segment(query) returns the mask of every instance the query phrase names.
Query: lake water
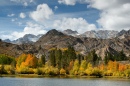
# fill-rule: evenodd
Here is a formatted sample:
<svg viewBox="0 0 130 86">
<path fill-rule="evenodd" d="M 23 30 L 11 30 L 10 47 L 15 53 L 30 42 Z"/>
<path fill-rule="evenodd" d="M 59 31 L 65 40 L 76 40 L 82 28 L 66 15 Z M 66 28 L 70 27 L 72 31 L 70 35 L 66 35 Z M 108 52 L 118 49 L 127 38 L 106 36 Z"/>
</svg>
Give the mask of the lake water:
<svg viewBox="0 0 130 86">
<path fill-rule="evenodd" d="M 2 77 L 4 78 L 0 78 L 0 86 L 130 86 L 130 80 L 128 79 L 112 79 L 96 78 L 75 78 L 77 79 L 73 78 L 75 79 L 65 78 L 12 78 Z"/>
</svg>

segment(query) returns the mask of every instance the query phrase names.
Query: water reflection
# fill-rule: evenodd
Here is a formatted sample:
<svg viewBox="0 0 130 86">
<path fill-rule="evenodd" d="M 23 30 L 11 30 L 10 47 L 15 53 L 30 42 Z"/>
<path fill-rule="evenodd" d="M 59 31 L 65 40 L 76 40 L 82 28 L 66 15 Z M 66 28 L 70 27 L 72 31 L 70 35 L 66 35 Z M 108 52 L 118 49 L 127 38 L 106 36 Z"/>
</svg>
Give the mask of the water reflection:
<svg viewBox="0 0 130 86">
<path fill-rule="evenodd" d="M 130 80 L 128 79 L 121 79 L 105 78 L 72 78 L 74 79 L 70 78 L 56 78 L 58 77 L 52 78 L 17 78 L 9 77 L 11 78 L 5 77 L 1 78 L 0 79 L 0 86 L 130 86 Z"/>
</svg>

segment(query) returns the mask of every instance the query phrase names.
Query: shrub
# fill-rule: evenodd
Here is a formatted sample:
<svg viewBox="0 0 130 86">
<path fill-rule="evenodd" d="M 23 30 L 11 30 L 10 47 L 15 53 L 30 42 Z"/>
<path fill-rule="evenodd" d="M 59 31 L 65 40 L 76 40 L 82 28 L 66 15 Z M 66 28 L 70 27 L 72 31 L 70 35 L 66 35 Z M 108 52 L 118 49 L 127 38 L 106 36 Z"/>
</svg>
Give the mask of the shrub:
<svg viewBox="0 0 130 86">
<path fill-rule="evenodd" d="M 102 71 L 100 70 L 96 67 L 92 70 L 92 75 L 95 76 L 102 77 Z"/>
<path fill-rule="evenodd" d="M 124 71 L 124 73 L 126 77 L 130 77 L 130 69 L 128 69 Z"/>
<path fill-rule="evenodd" d="M 43 69 L 41 68 L 37 68 L 33 70 L 35 74 L 41 75 L 42 73 L 43 75 Z"/>
<path fill-rule="evenodd" d="M 93 68 L 89 67 L 91 68 L 87 68 L 85 71 L 85 74 L 90 76 L 91 74 L 92 76 L 92 72 Z"/>
<path fill-rule="evenodd" d="M 62 75 L 66 75 L 66 71 L 62 68 L 60 71 L 61 76 Z"/>
</svg>

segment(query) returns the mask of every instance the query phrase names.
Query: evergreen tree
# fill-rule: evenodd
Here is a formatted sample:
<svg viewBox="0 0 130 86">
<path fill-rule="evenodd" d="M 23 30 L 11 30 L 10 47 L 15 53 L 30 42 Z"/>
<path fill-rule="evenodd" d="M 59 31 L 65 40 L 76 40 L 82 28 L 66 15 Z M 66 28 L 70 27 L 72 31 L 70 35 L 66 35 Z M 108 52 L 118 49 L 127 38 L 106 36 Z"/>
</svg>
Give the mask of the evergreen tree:
<svg viewBox="0 0 130 86">
<path fill-rule="evenodd" d="M 85 59 L 84 58 L 80 53 L 79 55 L 78 53 L 77 58 L 79 62 L 80 65 L 81 63 L 81 61 Z"/>
<path fill-rule="evenodd" d="M 68 58 L 71 60 L 69 61 L 74 60 L 76 59 L 76 53 L 73 47 L 69 46 L 68 47 L 68 51 L 67 49 L 68 54 Z"/>
<path fill-rule="evenodd" d="M 61 63 L 61 67 L 65 69 L 66 69 L 69 64 L 69 60 L 70 61 L 67 55 L 67 51 L 64 51 L 62 56 Z"/>
<path fill-rule="evenodd" d="M 50 55 L 49 56 L 51 65 L 54 67 L 56 66 L 56 62 L 55 55 L 55 50 L 51 50 L 53 51 L 50 51 Z"/>
<path fill-rule="evenodd" d="M 108 54 L 108 59 L 112 61 L 114 61 L 115 60 L 113 55 L 112 54 L 108 52 L 107 56 Z"/>
<path fill-rule="evenodd" d="M 99 60 L 99 58 L 96 53 L 94 49 L 93 51 L 89 52 L 87 56 L 86 55 L 85 60 L 88 62 L 92 62 L 94 66 L 95 64 L 96 66 L 96 64 Z"/>
<path fill-rule="evenodd" d="M 119 57 L 118 55 L 119 61 L 121 61 L 127 60 L 127 58 L 123 51 L 123 50 L 119 52 Z"/>
<path fill-rule="evenodd" d="M 105 65 L 107 65 L 109 60 L 106 52 L 105 55 L 104 59 Z"/>
<path fill-rule="evenodd" d="M 98 57 L 94 49 L 92 52 L 93 64 L 96 65 L 97 60 L 98 62 Z"/>
<path fill-rule="evenodd" d="M 41 60 L 41 64 L 45 65 L 46 59 L 45 60 L 45 55 L 42 55 L 40 59 Z"/>
<path fill-rule="evenodd" d="M 106 65 L 107 65 L 109 61 L 114 61 L 115 59 L 113 58 L 115 58 L 111 53 L 107 52 L 105 55 L 105 56 L 104 60 Z"/>
<path fill-rule="evenodd" d="M 61 60 L 62 56 L 62 52 L 59 48 L 59 50 L 56 50 L 55 53 L 56 63 L 56 65 L 60 70 L 61 66 Z"/>
</svg>

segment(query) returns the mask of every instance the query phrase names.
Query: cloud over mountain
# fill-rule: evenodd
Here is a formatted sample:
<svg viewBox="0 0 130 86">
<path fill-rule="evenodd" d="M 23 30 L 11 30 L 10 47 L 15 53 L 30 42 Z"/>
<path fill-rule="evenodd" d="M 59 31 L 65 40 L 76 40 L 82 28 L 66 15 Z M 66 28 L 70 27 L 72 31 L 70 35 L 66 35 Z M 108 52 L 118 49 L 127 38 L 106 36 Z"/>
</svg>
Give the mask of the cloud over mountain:
<svg viewBox="0 0 130 86">
<path fill-rule="evenodd" d="M 97 21 L 97 22 L 101 29 L 110 30 L 120 30 L 124 29 L 128 30 L 130 27 L 130 23 L 129 25 L 130 19 L 129 21 L 130 15 L 130 9 L 129 11 L 130 5 L 130 0 L 111 0 L 113 1 L 105 0 L 59 0 L 57 1 L 61 4 L 71 5 L 75 5 L 77 3 L 85 3 L 89 6 L 86 7 L 93 8 L 94 8 L 100 11 L 100 17 Z"/>
<path fill-rule="evenodd" d="M 78 31 L 79 33 L 83 33 L 84 31 L 91 30 L 95 30 L 96 28 L 97 27 L 93 24 L 89 24 L 85 19 L 81 18 L 64 18 L 60 20 L 55 20 L 53 26 L 53 27 L 58 29 L 59 30 L 63 30 L 61 31 L 68 29 L 70 29 Z"/>
<path fill-rule="evenodd" d="M 25 28 L 24 27 L 23 31 L 17 32 L 19 31 L 15 31 L 10 34 L 2 35 L 0 37 L 4 39 L 16 40 L 17 39 L 24 36 L 26 34 L 35 34 L 33 35 L 45 34 L 47 32 L 44 28 L 44 26 L 30 22 L 27 22 L 27 24 Z"/>
</svg>

